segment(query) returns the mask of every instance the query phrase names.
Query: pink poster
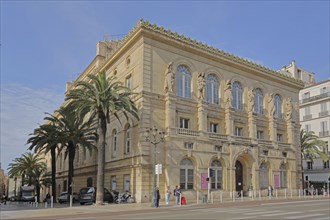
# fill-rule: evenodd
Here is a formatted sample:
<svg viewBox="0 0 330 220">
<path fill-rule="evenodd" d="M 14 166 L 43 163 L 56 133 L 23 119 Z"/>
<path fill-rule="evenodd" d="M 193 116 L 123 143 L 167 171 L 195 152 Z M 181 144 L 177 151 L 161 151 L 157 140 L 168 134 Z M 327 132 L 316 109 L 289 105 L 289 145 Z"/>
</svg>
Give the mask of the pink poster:
<svg viewBox="0 0 330 220">
<path fill-rule="evenodd" d="M 207 182 L 208 173 L 201 173 L 201 189 L 208 189 L 208 180 Z"/>
<path fill-rule="evenodd" d="M 279 188 L 280 186 L 280 178 L 278 174 L 274 174 L 274 188 Z"/>
</svg>

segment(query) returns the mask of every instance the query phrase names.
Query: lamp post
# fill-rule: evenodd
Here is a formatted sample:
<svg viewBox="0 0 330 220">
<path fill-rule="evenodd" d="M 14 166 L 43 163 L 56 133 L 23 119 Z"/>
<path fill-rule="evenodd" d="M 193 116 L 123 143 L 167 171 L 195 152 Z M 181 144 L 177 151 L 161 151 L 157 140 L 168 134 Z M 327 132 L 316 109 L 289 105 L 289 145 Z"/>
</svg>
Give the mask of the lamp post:
<svg viewBox="0 0 330 220">
<path fill-rule="evenodd" d="M 156 181 L 156 172 L 155 168 L 157 160 L 157 144 L 158 144 L 165 141 L 164 140 L 165 132 L 161 131 L 157 131 L 159 130 L 155 126 L 152 128 L 148 128 L 145 133 L 145 139 L 148 143 L 149 142 L 154 145 L 154 152 L 153 169 L 153 181 L 154 181 L 153 186 L 154 190 L 157 186 Z"/>
</svg>

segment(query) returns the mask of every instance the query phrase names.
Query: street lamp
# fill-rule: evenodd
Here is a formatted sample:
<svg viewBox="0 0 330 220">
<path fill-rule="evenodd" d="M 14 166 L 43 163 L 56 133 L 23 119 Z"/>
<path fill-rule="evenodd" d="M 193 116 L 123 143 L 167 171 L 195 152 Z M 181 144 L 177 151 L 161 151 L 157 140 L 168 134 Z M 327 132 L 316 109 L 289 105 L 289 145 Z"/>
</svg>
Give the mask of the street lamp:
<svg viewBox="0 0 330 220">
<path fill-rule="evenodd" d="M 154 152 L 153 169 L 153 178 L 154 182 L 153 186 L 154 190 L 157 186 L 156 181 L 156 176 L 155 168 L 157 160 L 157 144 L 158 144 L 165 141 L 164 140 L 165 132 L 161 131 L 157 131 L 159 130 L 155 126 L 152 128 L 148 128 L 145 133 L 145 139 L 148 143 L 149 142 L 154 145 Z"/>
</svg>

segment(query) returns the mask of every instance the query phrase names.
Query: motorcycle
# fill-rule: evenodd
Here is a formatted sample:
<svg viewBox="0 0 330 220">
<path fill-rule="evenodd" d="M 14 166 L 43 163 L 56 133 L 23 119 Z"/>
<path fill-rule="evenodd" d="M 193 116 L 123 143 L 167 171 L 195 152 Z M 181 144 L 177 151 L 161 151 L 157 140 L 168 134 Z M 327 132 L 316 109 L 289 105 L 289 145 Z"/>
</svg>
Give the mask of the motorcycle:
<svg viewBox="0 0 330 220">
<path fill-rule="evenodd" d="M 133 203 L 134 201 L 134 200 L 131 195 L 128 191 L 125 192 L 121 194 L 118 194 L 118 196 L 116 200 L 115 201 L 117 204 L 122 203 Z"/>
</svg>

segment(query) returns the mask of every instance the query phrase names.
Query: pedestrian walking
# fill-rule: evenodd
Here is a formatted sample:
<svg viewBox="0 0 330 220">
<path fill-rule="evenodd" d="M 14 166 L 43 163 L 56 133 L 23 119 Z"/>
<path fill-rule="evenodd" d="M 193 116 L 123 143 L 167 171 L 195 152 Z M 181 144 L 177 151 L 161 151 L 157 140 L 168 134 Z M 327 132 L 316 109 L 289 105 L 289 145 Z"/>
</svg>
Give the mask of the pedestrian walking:
<svg viewBox="0 0 330 220">
<path fill-rule="evenodd" d="M 165 200 L 167 201 L 165 201 L 168 206 L 170 199 L 171 192 L 170 187 L 171 186 L 168 186 L 165 194 Z"/>
</svg>

